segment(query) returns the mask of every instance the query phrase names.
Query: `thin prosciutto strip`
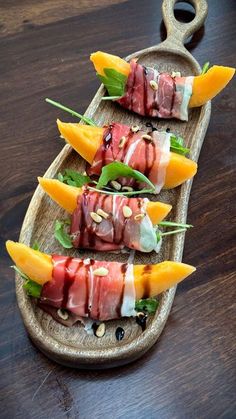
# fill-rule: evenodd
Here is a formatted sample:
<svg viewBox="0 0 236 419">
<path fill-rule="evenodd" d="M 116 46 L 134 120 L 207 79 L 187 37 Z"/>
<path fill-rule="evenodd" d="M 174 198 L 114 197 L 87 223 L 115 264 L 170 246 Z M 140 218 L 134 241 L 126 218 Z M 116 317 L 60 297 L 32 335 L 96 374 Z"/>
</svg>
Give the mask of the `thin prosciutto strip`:
<svg viewBox="0 0 236 419">
<path fill-rule="evenodd" d="M 127 80 L 125 96 L 118 100 L 118 103 L 125 108 L 144 116 L 156 117 L 169 119 L 170 118 L 176 118 L 184 121 L 188 121 L 188 106 L 192 91 L 193 77 L 173 77 L 167 73 L 159 73 L 156 69 L 143 66 L 132 60 L 130 64 L 131 70 Z M 151 86 L 152 82 L 156 83 L 157 89 Z"/>
<path fill-rule="evenodd" d="M 119 195 L 108 195 L 97 192 L 92 192 L 85 189 L 83 193 L 77 197 L 77 207 L 72 215 L 71 232 L 74 247 L 79 248 L 83 248 L 94 249 L 102 251 L 113 251 L 126 247 L 144 252 L 149 252 L 156 249 L 157 245 L 156 230 L 146 212 L 146 207 L 148 200 L 145 198 L 130 198 Z M 96 213 L 100 208 L 105 212 L 107 217 L 102 217 L 101 222 L 94 221 L 91 213 Z M 129 217 L 125 217 L 123 209 L 127 205 L 131 210 L 133 214 Z"/>
<path fill-rule="evenodd" d="M 87 259 L 72 258 L 64 256 L 52 255 L 53 271 L 52 280 L 46 283 L 43 287 L 40 302 L 40 307 L 45 307 L 46 312 L 50 306 L 51 307 L 66 309 L 77 316 L 84 317 L 89 317 L 95 320 L 103 320 L 116 319 L 122 316 L 131 316 L 135 315 L 135 292 L 133 274 L 133 264 L 123 264 L 116 262 L 104 262 Z M 103 276 L 99 276 L 95 274 L 97 269 L 102 268 L 107 269 L 107 275 Z"/>
<path fill-rule="evenodd" d="M 141 172 L 155 185 L 155 192 L 159 193 L 165 182 L 166 168 L 168 164 L 170 156 L 170 138 L 171 134 L 166 132 L 153 131 L 149 132 L 141 131 L 134 133 L 130 127 L 119 123 L 111 123 L 106 129 L 103 137 L 103 141 L 96 154 L 93 163 L 88 171 L 91 176 L 93 175 L 100 176 L 103 166 L 115 161 L 119 161 L 128 165 L 132 168 Z M 137 181 L 131 178 L 118 179 L 122 185 L 134 186 L 139 189 L 148 185 L 137 184 Z M 150 139 L 147 139 L 147 133 Z"/>
</svg>

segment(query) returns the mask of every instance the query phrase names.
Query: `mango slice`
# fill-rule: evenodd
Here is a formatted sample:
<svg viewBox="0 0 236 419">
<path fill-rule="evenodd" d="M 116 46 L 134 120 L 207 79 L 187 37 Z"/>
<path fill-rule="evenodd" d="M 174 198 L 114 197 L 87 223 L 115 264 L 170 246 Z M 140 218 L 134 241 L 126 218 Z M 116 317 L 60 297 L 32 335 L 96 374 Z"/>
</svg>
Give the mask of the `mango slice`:
<svg viewBox="0 0 236 419">
<path fill-rule="evenodd" d="M 163 292 L 184 279 L 196 270 L 193 266 L 177 262 L 166 261 L 155 265 L 134 265 L 134 281 L 137 301 L 141 298 L 153 297 Z M 41 285 L 51 280 L 52 276 L 53 265 L 51 256 L 45 254 L 34 250 L 23 244 L 11 241 L 7 241 L 6 244 L 7 250 L 9 254 L 18 268 L 36 282 Z"/>
<path fill-rule="evenodd" d="M 97 73 L 103 76 L 105 75 L 104 70 L 104 68 L 112 68 L 116 70 L 116 71 L 125 75 L 128 76 L 130 71 L 130 64 L 128 63 L 124 60 L 117 56 L 106 53 L 99 51 L 96 52 L 90 55 L 90 60 L 92 61 Z"/>
<path fill-rule="evenodd" d="M 230 67 L 218 66 L 215 65 L 208 70 L 205 74 L 194 77 L 193 84 L 193 92 L 189 103 L 189 107 L 197 107 L 201 106 L 207 102 L 215 97 L 220 91 L 224 89 L 226 85 L 227 85 L 234 75 L 235 69 Z"/>
<path fill-rule="evenodd" d="M 193 266 L 178 262 L 165 261 L 155 265 L 135 265 L 134 268 L 135 285 L 136 295 L 136 299 L 146 298 L 155 296 L 170 288 L 180 282 L 196 270 Z"/>
<path fill-rule="evenodd" d="M 82 193 L 82 189 L 67 185 L 55 179 L 48 179 L 39 177 L 38 180 L 41 186 L 48 195 L 63 208 L 71 214 L 72 214 L 75 209 L 77 205 L 77 199 L 78 195 Z M 165 218 L 171 210 L 172 206 L 161 202 L 152 202 L 150 201 L 147 206 L 147 212 L 154 226 Z"/>
<path fill-rule="evenodd" d="M 8 240 L 6 244 L 7 251 L 17 267 L 25 274 L 31 279 L 41 285 L 51 280 L 52 276 L 52 268 L 53 270 L 52 260 L 51 256 L 43 253 L 39 251 L 31 249 L 31 248 L 21 243 L 15 242 Z"/>
</svg>

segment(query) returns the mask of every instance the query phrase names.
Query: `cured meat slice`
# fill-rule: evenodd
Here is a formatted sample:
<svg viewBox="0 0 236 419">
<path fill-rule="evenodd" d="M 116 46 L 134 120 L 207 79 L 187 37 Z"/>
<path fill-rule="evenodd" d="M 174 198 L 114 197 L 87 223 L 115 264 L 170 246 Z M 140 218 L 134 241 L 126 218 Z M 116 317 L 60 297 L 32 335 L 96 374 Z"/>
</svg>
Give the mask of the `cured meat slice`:
<svg viewBox="0 0 236 419">
<path fill-rule="evenodd" d="M 85 188 L 84 193 L 78 196 L 77 207 L 72 216 L 71 231 L 74 247 L 94 249 L 102 251 L 113 251 L 126 247 L 144 252 L 149 252 L 157 248 L 156 228 L 153 225 L 146 211 L 148 199 L 138 198 L 130 198 L 119 195 L 108 195 L 97 192 L 88 192 Z M 97 214 L 99 209 L 103 211 L 106 216 L 100 217 L 99 223 L 94 220 L 94 214 Z M 125 207 L 128 207 L 131 215 L 127 217 L 125 213 Z"/>
<path fill-rule="evenodd" d="M 53 271 L 52 280 L 45 284 L 42 290 L 40 302 L 40 307 L 45 307 L 46 311 L 50 310 L 50 307 L 66 309 L 75 315 L 75 322 L 80 317 L 89 317 L 96 320 L 106 320 L 135 315 L 135 293 L 133 273 L 133 264 L 123 264 L 116 262 L 106 262 L 96 261 L 88 259 L 82 260 L 78 258 L 72 258 L 63 256 L 53 255 Z M 103 269 L 103 275 L 100 274 L 101 268 Z"/>
<path fill-rule="evenodd" d="M 169 119 L 170 118 L 176 118 L 184 121 L 188 121 L 188 106 L 192 93 L 193 77 L 173 77 L 167 73 L 159 73 L 156 69 L 143 66 L 132 60 L 130 64 L 131 70 L 127 79 L 125 95 L 121 99 L 117 100 L 120 105 L 125 108 L 144 116 L 156 117 Z"/>
<path fill-rule="evenodd" d="M 112 162 L 117 161 L 123 162 L 132 168 L 139 171 L 149 178 L 155 186 L 155 192 L 159 193 L 165 182 L 165 175 L 170 156 L 170 133 L 157 131 L 144 132 L 144 131 L 133 132 L 129 126 L 116 123 L 112 123 L 107 128 L 104 134 L 103 141 L 96 154 L 93 162 L 88 171 L 89 175 L 94 175 L 99 176 L 104 166 Z M 131 178 L 121 178 L 117 180 L 123 185 L 133 186 L 138 189 L 148 186 L 140 183 Z"/>
</svg>

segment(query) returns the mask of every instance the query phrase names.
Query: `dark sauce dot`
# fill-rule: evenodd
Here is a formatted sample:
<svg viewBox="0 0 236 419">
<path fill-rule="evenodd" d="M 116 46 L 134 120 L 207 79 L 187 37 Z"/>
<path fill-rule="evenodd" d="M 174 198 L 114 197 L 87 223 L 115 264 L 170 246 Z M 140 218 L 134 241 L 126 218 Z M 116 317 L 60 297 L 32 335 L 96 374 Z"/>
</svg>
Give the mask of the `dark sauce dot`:
<svg viewBox="0 0 236 419">
<path fill-rule="evenodd" d="M 94 322 L 92 325 L 92 329 L 95 336 L 96 336 L 96 332 L 98 328 L 98 324 Z"/>
<path fill-rule="evenodd" d="M 136 316 L 136 322 L 140 327 L 141 325 L 142 331 L 145 331 L 146 327 L 147 315 L 142 313 L 142 315 L 140 312 L 140 314 Z"/>
<path fill-rule="evenodd" d="M 116 329 L 115 335 L 117 340 L 120 341 L 124 338 L 125 332 L 123 328 L 119 327 Z"/>
<path fill-rule="evenodd" d="M 170 132 L 170 128 L 167 128 L 166 131 L 168 134 Z"/>
<path fill-rule="evenodd" d="M 154 125 L 150 122 L 148 122 L 144 125 L 146 125 L 146 127 L 151 128 L 152 132 L 155 131 L 157 131 L 157 128 L 153 126 Z"/>
<path fill-rule="evenodd" d="M 143 69 L 145 75 L 148 75 L 148 70 L 144 65 L 143 67 L 144 71 Z"/>
</svg>

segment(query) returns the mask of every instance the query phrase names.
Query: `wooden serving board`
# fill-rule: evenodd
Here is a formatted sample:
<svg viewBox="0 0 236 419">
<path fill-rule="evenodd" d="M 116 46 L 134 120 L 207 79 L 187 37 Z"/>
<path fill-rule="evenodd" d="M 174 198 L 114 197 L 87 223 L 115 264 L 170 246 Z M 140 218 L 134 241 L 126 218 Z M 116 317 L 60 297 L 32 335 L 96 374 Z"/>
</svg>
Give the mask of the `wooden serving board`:
<svg viewBox="0 0 236 419">
<path fill-rule="evenodd" d="M 32 299 L 27 296 L 22 286 L 23 282 L 17 274 L 16 281 L 16 288 L 17 300 L 24 323 L 29 335 L 39 349 L 50 358 L 64 365 L 79 368 L 106 368 L 120 365 L 133 361 L 141 356 L 156 342 L 164 327 L 172 305 L 175 293 L 175 286 L 160 296 L 160 304 L 155 316 L 149 318 L 146 330 L 142 331 L 133 318 L 106 322 L 106 334 L 99 339 L 93 335 L 88 335 L 81 324 L 68 328 L 58 323 L 50 316 L 37 307 Z M 167 29 L 167 39 L 159 45 L 135 53 L 129 56 L 127 60 L 137 57 L 139 62 L 152 67 L 157 67 L 159 71 L 181 71 L 182 75 L 198 75 L 201 69 L 198 63 L 184 47 L 183 42 L 203 25 L 207 12 L 207 4 L 205 0 L 192 0 L 196 13 L 194 20 L 187 24 L 178 23 L 174 16 L 173 11 L 176 0 L 164 0 L 162 9 L 164 22 Z M 110 253 L 70 250 L 66 251 L 55 241 L 53 233 L 55 220 L 69 217 L 66 213 L 61 209 L 38 187 L 33 196 L 24 220 L 19 240 L 30 247 L 36 239 L 41 245 L 41 250 L 49 254 L 54 253 L 64 254 L 72 256 L 91 257 L 101 260 L 114 260 L 126 262 L 129 255 L 120 253 Z M 153 119 L 152 123 L 159 129 L 169 128 L 184 138 L 187 146 L 191 148 L 190 158 L 197 161 L 210 118 L 210 102 L 201 107 L 190 110 L 188 123 L 175 120 L 159 120 Z M 105 93 L 101 85 L 85 114 L 94 120 L 99 126 L 115 121 L 130 125 L 136 124 L 144 126 L 146 122 L 151 120 L 136 115 L 124 110 L 117 104 L 100 100 Z M 182 261 L 184 242 L 184 233 L 164 239 L 160 253 L 143 254 L 136 251 L 134 263 L 147 264 L 154 264 L 164 260 Z M 191 180 L 181 186 L 169 191 L 162 191 L 158 197 L 152 196 L 153 200 L 160 200 L 172 204 L 171 219 L 186 222 L 188 202 L 191 188 Z M 83 172 L 86 164 L 70 146 L 66 145 L 45 173 L 45 177 L 56 177 L 58 172 L 62 172 L 67 168 L 72 168 Z M 115 331 L 118 326 L 124 327 L 125 335 L 122 341 L 118 342 L 115 336 Z"/>
</svg>

